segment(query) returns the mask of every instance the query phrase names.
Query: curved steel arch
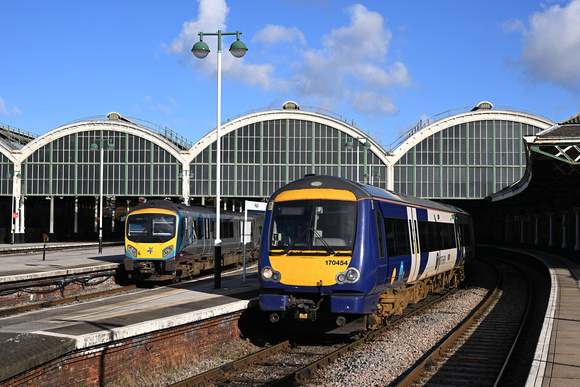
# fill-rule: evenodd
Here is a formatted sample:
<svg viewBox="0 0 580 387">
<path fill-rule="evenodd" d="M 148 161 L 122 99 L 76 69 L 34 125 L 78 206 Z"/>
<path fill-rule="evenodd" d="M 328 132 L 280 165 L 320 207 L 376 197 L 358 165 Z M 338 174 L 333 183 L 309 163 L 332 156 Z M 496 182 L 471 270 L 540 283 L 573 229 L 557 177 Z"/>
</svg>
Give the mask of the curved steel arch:
<svg viewBox="0 0 580 387">
<path fill-rule="evenodd" d="M 127 122 L 119 121 L 102 120 L 100 121 L 83 121 L 59 127 L 48 132 L 38 137 L 22 148 L 19 152 L 18 163 L 20 164 L 32 154 L 43 146 L 57 139 L 64 137 L 68 135 L 86 131 L 97 130 L 111 130 L 131 134 L 145 139 L 159 146 L 163 149 L 167 151 L 179 161 L 183 163 L 185 159 L 184 154 L 172 143 L 159 134 L 141 126 Z"/>
<path fill-rule="evenodd" d="M 394 189 L 394 176 L 393 169 L 396 163 L 408 152 L 415 146 L 427 138 L 450 127 L 463 123 L 488 120 L 500 120 L 517 122 L 534 126 L 544 129 L 551 127 L 555 123 L 547 119 L 530 113 L 506 110 L 475 110 L 447 117 L 437 121 L 419 130 L 411 135 L 392 152 L 391 157 L 387 185 L 388 189 Z"/>
<path fill-rule="evenodd" d="M 228 122 L 220 127 L 220 136 L 223 137 L 228 134 L 249 124 L 278 119 L 295 119 L 318 123 L 334 128 L 353 138 L 359 137 L 368 139 L 372 145 L 369 150 L 375 154 L 387 167 L 388 165 L 388 154 L 382 145 L 368 134 L 353 126 L 341 120 L 315 112 L 299 110 L 270 110 L 254 113 L 240 117 Z M 217 127 L 207 134 L 200 140 L 190 148 L 188 157 L 186 161 L 186 166 L 205 149 L 215 142 L 217 137 Z"/>
<path fill-rule="evenodd" d="M 392 161 L 393 165 L 411 149 L 423 140 L 445 129 L 462 123 L 486 120 L 502 120 L 518 122 L 535 126 L 544 129 L 551 127 L 555 123 L 546 119 L 532 114 L 521 112 L 502 110 L 477 110 L 448 117 L 435 122 L 418 131 L 410 136 L 398 147 L 392 153 Z"/>
</svg>

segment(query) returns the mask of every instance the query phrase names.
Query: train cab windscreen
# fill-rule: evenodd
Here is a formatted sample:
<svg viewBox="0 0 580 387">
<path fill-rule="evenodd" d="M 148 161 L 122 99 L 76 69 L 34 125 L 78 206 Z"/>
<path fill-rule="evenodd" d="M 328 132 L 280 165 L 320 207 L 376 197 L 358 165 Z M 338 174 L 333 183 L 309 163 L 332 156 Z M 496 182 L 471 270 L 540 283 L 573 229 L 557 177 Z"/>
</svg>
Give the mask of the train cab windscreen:
<svg viewBox="0 0 580 387">
<path fill-rule="evenodd" d="M 313 250 L 317 251 L 324 250 L 330 253 L 338 251 L 352 251 L 356 229 L 356 202 L 329 200 L 296 200 L 275 203 L 273 211 L 270 244 L 270 251 L 275 252 L 287 252 L 291 250 Z"/>
<path fill-rule="evenodd" d="M 127 219 L 127 238 L 131 241 L 138 243 L 161 243 L 169 241 L 175 236 L 176 228 L 176 217 L 172 215 L 160 214 L 139 214 L 137 215 L 130 215 Z"/>
</svg>

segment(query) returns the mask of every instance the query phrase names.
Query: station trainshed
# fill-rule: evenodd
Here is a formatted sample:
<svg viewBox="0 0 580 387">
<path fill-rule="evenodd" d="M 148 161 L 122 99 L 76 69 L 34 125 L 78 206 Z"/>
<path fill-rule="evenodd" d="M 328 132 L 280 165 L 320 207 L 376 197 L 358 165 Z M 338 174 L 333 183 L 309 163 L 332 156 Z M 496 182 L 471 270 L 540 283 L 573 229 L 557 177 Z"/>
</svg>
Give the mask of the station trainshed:
<svg viewBox="0 0 580 387">
<path fill-rule="evenodd" d="M 530 141 L 558 125 L 546 118 L 520 109 L 496 106 L 485 101 L 473 106 L 450 110 L 421 121 L 386 147 L 346 117 L 319 108 L 303 107 L 289 100 L 280 108 L 258 109 L 228 120 L 221 126 L 222 202 L 225 209 L 242 210 L 245 200 L 264 201 L 279 187 L 310 173 L 337 176 L 420 197 L 451 202 L 474 213 L 478 240 L 519 241 L 529 242 L 534 215 L 516 211 L 506 200 L 522 200 L 506 192 L 523 192 L 532 188 L 536 181 L 521 188 L 536 166 L 536 155 L 549 156 L 538 152 L 543 146 L 532 146 Z M 100 170 L 103 163 L 103 223 L 105 240 L 122 240 L 124 217 L 129 210 L 144 200 L 164 199 L 191 204 L 212 205 L 215 195 L 216 129 L 194 144 L 166 128 L 138 119 L 111 113 L 104 117 L 90 117 L 75 121 L 38 136 L 2 125 L 0 131 L 0 239 L 7 242 L 36 242 L 48 235 L 52 241 L 96 240 L 98 231 Z M 563 211 L 573 212 L 575 207 L 572 199 L 545 210 L 545 216 L 538 210 L 539 243 L 548 243 L 544 216 L 556 223 Z M 561 161 L 561 178 L 574 178 L 575 165 Z M 563 192 L 567 183 L 558 180 Z M 554 229 L 553 244 L 558 239 Z M 541 208 L 529 203 L 530 208 Z"/>
</svg>

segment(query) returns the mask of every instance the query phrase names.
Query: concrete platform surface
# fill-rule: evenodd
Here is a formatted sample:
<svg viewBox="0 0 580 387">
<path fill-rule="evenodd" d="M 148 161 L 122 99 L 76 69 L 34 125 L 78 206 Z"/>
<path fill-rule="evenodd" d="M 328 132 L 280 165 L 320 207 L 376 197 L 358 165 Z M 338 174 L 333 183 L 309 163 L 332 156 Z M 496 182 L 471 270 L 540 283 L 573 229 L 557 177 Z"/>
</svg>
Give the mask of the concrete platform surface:
<svg viewBox="0 0 580 387">
<path fill-rule="evenodd" d="M 72 242 L 68 244 L 51 244 L 46 252 L 33 252 L 40 244 L 6 245 L 0 245 L 0 283 L 38 279 L 50 276 L 57 276 L 83 273 L 88 271 L 114 269 L 123 262 L 124 250 L 124 245 L 104 246 L 101 254 L 98 253 L 98 243 L 78 243 Z M 15 248 L 20 249 L 21 254 L 12 254 Z"/>
<path fill-rule="evenodd" d="M 206 319 L 224 314 L 236 312 L 257 304 L 259 285 L 257 274 L 257 266 L 247 268 L 246 283 L 242 283 L 242 270 L 222 274 L 221 289 L 214 289 L 214 277 L 159 288 L 143 289 L 131 293 L 13 316 L 0 319 L 0 381 L 11 377 L 49 360 L 57 358 L 75 349 L 81 349 Z"/>
</svg>

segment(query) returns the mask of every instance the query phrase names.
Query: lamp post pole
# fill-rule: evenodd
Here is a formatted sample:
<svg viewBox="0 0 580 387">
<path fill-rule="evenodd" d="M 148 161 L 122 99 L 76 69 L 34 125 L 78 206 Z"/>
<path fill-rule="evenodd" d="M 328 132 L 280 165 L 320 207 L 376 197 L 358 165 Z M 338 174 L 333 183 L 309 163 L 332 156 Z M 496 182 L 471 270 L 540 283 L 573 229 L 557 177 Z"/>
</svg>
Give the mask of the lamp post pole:
<svg viewBox="0 0 580 387">
<path fill-rule="evenodd" d="M 216 135 L 217 139 L 216 156 L 216 218 L 214 250 L 214 288 L 221 288 L 221 249 L 222 245 L 221 236 L 221 221 L 220 214 L 221 200 L 220 196 L 221 192 L 221 143 L 220 138 L 221 116 L 221 54 L 222 36 L 227 35 L 236 35 L 236 41 L 231 44 L 230 51 L 234 57 L 239 58 L 243 57 L 247 51 L 247 47 L 239 38 L 242 32 L 238 31 L 230 33 L 219 30 L 217 33 L 207 33 L 199 32 L 200 41 L 196 43 L 191 50 L 197 58 L 202 59 L 206 57 L 210 51 L 208 45 L 203 40 L 203 36 L 217 36 L 218 40 L 217 61 L 217 118 Z"/>
<path fill-rule="evenodd" d="M 99 189 L 99 248 L 98 253 L 102 255 L 103 235 L 103 192 L 104 158 L 104 150 L 105 146 L 104 143 L 105 139 L 99 138 L 100 139 L 95 139 L 91 145 L 92 150 L 100 149 L 100 166 Z M 113 149 L 115 145 L 107 138 L 108 143 L 106 148 Z M 97 140 L 100 143 L 97 146 Z"/>
<path fill-rule="evenodd" d="M 103 240 L 102 231 L 102 220 L 103 188 L 103 168 L 104 148 L 102 143 L 100 149 L 100 186 L 99 190 L 100 194 L 99 205 L 99 254 L 102 254 L 102 244 Z"/>
<path fill-rule="evenodd" d="M 359 183 L 360 181 L 359 161 L 360 157 L 359 156 L 359 148 L 361 141 L 364 141 L 363 146 L 366 150 L 367 149 L 371 147 L 371 143 L 369 142 L 367 138 L 358 137 L 356 138 L 357 156 L 357 165 L 356 169 L 357 173 L 357 178 L 356 182 Z M 353 148 L 354 146 L 352 139 L 348 139 L 350 140 L 345 144 L 345 147 L 349 148 Z"/>
</svg>

